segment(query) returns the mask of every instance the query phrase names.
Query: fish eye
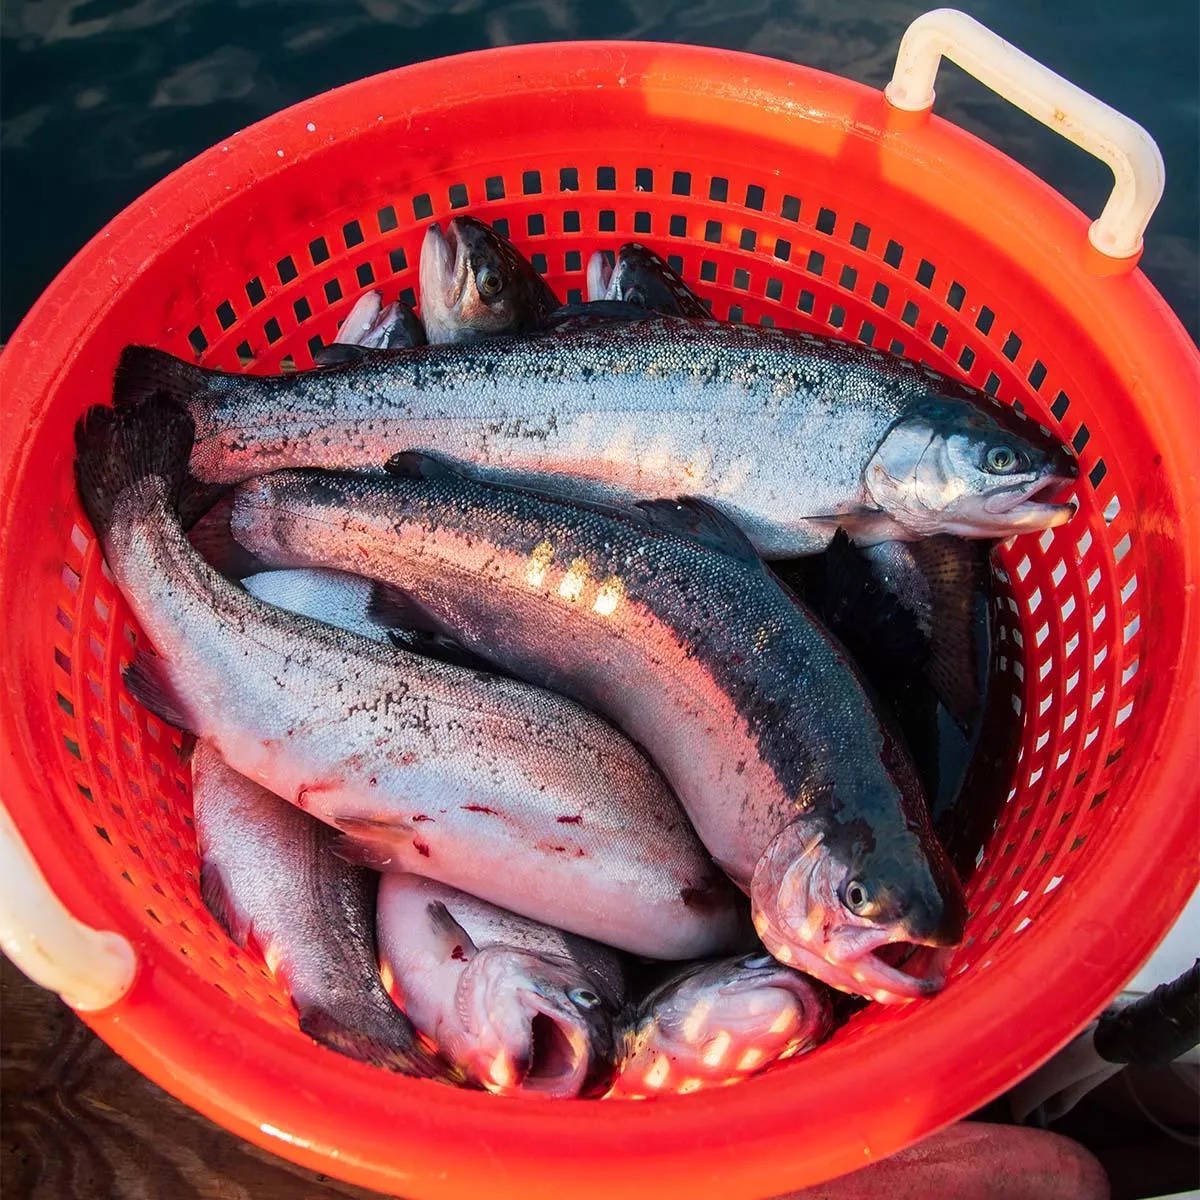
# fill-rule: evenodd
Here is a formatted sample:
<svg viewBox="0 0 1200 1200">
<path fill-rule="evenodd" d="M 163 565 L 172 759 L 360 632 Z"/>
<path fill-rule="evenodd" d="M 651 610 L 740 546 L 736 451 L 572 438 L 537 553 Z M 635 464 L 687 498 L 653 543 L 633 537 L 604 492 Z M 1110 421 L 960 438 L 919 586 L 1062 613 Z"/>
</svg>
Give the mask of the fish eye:
<svg viewBox="0 0 1200 1200">
<path fill-rule="evenodd" d="M 863 916 L 867 915 L 873 907 L 869 891 L 861 881 L 851 880 L 846 885 L 844 891 L 844 903 L 849 910 L 857 915 Z"/>
<path fill-rule="evenodd" d="M 497 295 L 503 286 L 502 280 L 499 272 L 490 267 L 485 266 L 478 271 L 476 277 L 476 285 L 481 295 L 489 297 Z"/>
<path fill-rule="evenodd" d="M 997 444 L 988 449 L 985 458 L 986 469 L 991 473 L 1004 474 L 1012 472 L 1019 464 L 1019 455 L 1013 448 L 1005 444 Z"/>
<path fill-rule="evenodd" d="M 647 307 L 647 300 L 644 292 L 639 286 L 633 286 L 626 291 L 624 299 L 627 303 L 643 307 Z"/>
<path fill-rule="evenodd" d="M 573 988 L 568 993 L 568 997 L 576 1006 L 585 1011 L 595 1010 L 601 1003 L 601 998 L 594 992 L 585 988 Z"/>
</svg>

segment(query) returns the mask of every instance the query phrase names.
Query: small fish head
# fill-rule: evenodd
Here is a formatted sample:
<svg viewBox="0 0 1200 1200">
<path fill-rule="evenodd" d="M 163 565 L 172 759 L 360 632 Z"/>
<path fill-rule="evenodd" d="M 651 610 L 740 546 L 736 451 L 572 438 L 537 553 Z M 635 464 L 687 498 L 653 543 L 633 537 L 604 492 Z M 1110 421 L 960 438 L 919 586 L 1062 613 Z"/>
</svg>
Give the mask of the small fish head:
<svg viewBox="0 0 1200 1200">
<path fill-rule="evenodd" d="M 496 945 L 480 951 L 470 963 L 458 986 L 459 1013 L 472 1038 L 471 1063 L 474 1072 L 487 1089 L 499 1093 L 530 1091 L 559 1098 L 600 1094 L 608 1088 L 615 1071 L 616 1053 L 614 1022 L 617 1006 L 604 987 L 568 959 Z"/>
<path fill-rule="evenodd" d="M 1000 538 L 1061 525 L 1071 517 L 1074 505 L 1053 499 L 1077 477 L 1077 466 L 1062 446 L 1037 425 L 1000 406 L 932 396 L 892 426 L 867 466 L 863 482 L 872 501 L 915 538 L 943 532 L 965 537 Z"/>
<path fill-rule="evenodd" d="M 485 223 L 463 215 L 450 220 L 444 233 L 436 222 L 428 228 L 422 248 L 420 267 L 421 313 L 430 344 L 464 341 L 525 331 L 539 326 L 558 302 L 539 275 L 508 241 Z"/>
<path fill-rule="evenodd" d="M 750 887 L 754 926 L 769 951 L 781 962 L 808 973 L 842 991 L 868 996 L 880 1002 L 895 1003 L 933 994 L 942 987 L 950 949 L 961 941 L 966 907 L 957 878 L 936 843 L 907 828 L 885 839 L 854 839 L 836 848 L 807 822 L 797 821 L 780 832 L 757 863 Z M 893 964 L 906 957 L 905 971 Z"/>
<path fill-rule="evenodd" d="M 628 243 L 622 246 L 612 267 L 602 263 L 606 274 L 604 290 L 600 298 L 633 304 L 655 312 L 687 317 L 705 317 L 709 315 L 702 303 L 667 262 L 648 248 L 637 243 Z M 589 265 L 589 292 L 591 288 L 591 269 Z"/>
<path fill-rule="evenodd" d="M 670 1066 L 659 1086 L 663 1090 L 676 1090 L 685 1080 L 713 1084 L 752 1074 L 780 1058 L 797 1054 L 821 1042 L 831 1029 L 831 1010 L 825 989 L 808 977 L 786 967 L 767 954 L 758 952 L 688 967 L 654 992 L 643 1004 L 636 1034 L 637 1058 L 626 1067 L 622 1076 L 643 1074 L 643 1086 L 653 1086 L 665 1057 Z"/>
</svg>

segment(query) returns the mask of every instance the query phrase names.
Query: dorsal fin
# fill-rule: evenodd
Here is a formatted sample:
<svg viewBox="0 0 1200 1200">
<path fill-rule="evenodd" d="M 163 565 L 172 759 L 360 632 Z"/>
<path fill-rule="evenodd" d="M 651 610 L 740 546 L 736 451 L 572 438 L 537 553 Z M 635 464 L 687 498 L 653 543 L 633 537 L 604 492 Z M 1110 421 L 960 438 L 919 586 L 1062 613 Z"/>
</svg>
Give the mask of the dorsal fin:
<svg viewBox="0 0 1200 1200">
<path fill-rule="evenodd" d="M 673 500 L 663 499 L 640 501 L 635 506 L 658 529 L 699 542 L 708 547 L 743 561 L 759 562 L 759 556 L 749 539 L 739 526 L 707 502 L 695 497 L 685 496 Z"/>
<path fill-rule="evenodd" d="M 468 962 L 477 952 L 477 947 L 467 932 L 453 916 L 443 902 L 435 901 L 427 905 L 427 913 L 431 927 L 437 936 L 442 947 L 444 957 Z"/>
<path fill-rule="evenodd" d="M 384 470 L 389 474 L 398 478 L 431 480 L 448 478 L 459 474 L 441 458 L 420 450 L 406 450 L 391 456 L 384 465 Z"/>
</svg>

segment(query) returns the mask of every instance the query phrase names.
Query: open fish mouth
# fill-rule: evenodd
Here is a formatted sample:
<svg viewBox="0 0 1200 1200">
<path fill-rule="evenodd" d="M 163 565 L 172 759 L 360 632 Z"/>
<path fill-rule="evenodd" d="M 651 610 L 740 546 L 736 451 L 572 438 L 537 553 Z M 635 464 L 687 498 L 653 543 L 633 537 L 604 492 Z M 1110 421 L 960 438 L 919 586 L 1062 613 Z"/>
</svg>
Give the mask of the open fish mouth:
<svg viewBox="0 0 1200 1200">
<path fill-rule="evenodd" d="M 587 1073 L 587 1052 L 586 1041 L 581 1031 L 572 1027 L 555 1014 L 539 1010 L 530 1020 L 528 1064 L 521 1083 L 522 1090 L 553 1096 L 574 1096 L 578 1092 Z"/>
<path fill-rule="evenodd" d="M 832 938 L 822 950 L 795 938 L 781 939 L 768 924 L 756 922 L 756 928 L 765 946 L 779 962 L 808 974 L 843 992 L 865 996 L 880 1003 L 893 1004 L 929 997 L 942 989 L 953 949 L 904 939 L 902 931 L 862 929 L 850 932 L 840 941 Z M 884 955 L 904 961 L 904 968 L 886 960 Z"/>
<path fill-rule="evenodd" d="M 422 281 L 437 281 L 445 307 L 450 310 L 459 303 L 466 285 L 467 275 L 467 257 L 464 252 L 453 219 L 443 228 L 436 222 L 427 229 L 421 253 L 420 272 Z"/>
<path fill-rule="evenodd" d="M 1006 526 L 1025 528 L 1049 528 L 1064 524 L 1075 513 L 1075 502 L 1055 502 L 1053 498 L 1074 481 L 1064 476 L 1041 477 L 1026 485 L 991 494 L 984 501 L 983 508 L 986 513 L 1003 517 Z"/>
</svg>

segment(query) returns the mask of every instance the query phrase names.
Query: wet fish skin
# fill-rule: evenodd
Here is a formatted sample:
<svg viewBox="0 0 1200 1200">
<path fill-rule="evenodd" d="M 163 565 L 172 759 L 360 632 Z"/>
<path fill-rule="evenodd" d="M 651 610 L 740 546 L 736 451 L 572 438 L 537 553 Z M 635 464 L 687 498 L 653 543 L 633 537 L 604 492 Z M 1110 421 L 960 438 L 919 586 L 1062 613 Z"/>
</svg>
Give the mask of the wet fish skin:
<svg viewBox="0 0 1200 1200">
<path fill-rule="evenodd" d="M 948 532 L 993 538 L 1060 524 L 1071 516 L 1071 505 L 1047 503 L 1042 494 L 1074 478 L 1076 466 L 1052 437 L 989 398 L 924 367 L 866 348 L 805 333 L 656 316 L 641 321 L 605 323 L 458 345 L 366 354 L 343 366 L 273 378 L 212 373 L 148 348 L 128 347 L 117 371 L 114 402 L 120 406 L 163 390 L 187 406 L 198 428 L 190 469 L 205 484 L 227 484 L 283 467 L 321 467 L 376 471 L 398 450 L 431 449 L 490 477 L 587 498 L 617 501 L 683 495 L 704 497 L 744 529 L 759 552 L 774 558 L 823 550 L 840 524 L 862 545 Z M 1006 470 L 998 474 L 982 465 L 994 449 Z"/>
<path fill-rule="evenodd" d="M 379 977 L 375 948 L 375 876 L 333 854 L 334 832 L 228 767 L 208 745 L 198 743 L 191 761 L 194 813 L 201 868 L 201 893 L 209 910 L 238 946 L 257 945 L 273 975 L 283 980 L 298 1012 L 300 1028 L 331 1048 L 373 1064 L 412 1074 L 415 1068 L 461 1083 L 463 1076 L 447 1062 L 435 1070 L 429 1056 L 416 1053 L 414 1027 L 385 991 Z"/>
<path fill-rule="evenodd" d="M 125 673 L 127 687 L 158 716 L 208 742 L 233 769 L 343 832 L 340 849 L 372 866 L 410 870 L 473 888 L 494 903 L 651 956 L 680 958 L 735 949 L 744 943 L 744 908 L 696 838 L 665 783 L 647 759 L 606 723 L 575 704 L 515 681 L 410 655 L 270 607 L 206 566 L 187 541 L 173 512 L 192 428 L 188 416 L 169 404 L 155 403 L 121 412 L 92 408 L 78 425 L 76 471 L 79 492 L 114 577 L 158 655 L 142 650 Z"/>
<path fill-rule="evenodd" d="M 758 931 L 773 952 L 833 984 L 890 1001 L 929 993 L 939 981 L 905 976 L 875 959 L 874 949 L 896 939 L 940 946 L 958 941 L 965 913 L 959 885 L 932 833 L 911 764 L 899 743 L 880 721 L 843 650 L 772 577 L 734 526 L 701 505 L 654 504 L 648 511 L 603 510 L 467 478 L 426 455 L 400 455 L 392 477 L 320 472 L 282 472 L 242 484 L 235 492 L 230 529 L 255 555 L 278 566 L 358 564 L 407 594 L 412 605 L 478 655 L 604 713 L 648 751 L 670 782 L 705 844 L 732 879 L 751 894 Z M 851 912 L 845 895 L 854 880 L 868 893 Z"/>
<path fill-rule="evenodd" d="M 500 1095 L 526 1091 L 561 1098 L 601 1094 L 607 1089 L 616 1069 L 615 1021 L 624 1002 L 624 981 L 619 956 L 603 946 L 520 917 L 460 891 L 414 875 L 396 874 L 383 876 L 379 890 L 378 922 L 381 969 L 392 993 L 419 1029 L 437 1043 L 471 1080 Z"/>
<path fill-rule="evenodd" d="M 486 223 L 466 214 L 449 220 L 444 233 L 437 222 L 427 228 L 419 263 L 420 310 L 430 344 L 462 343 L 505 334 L 515 334 L 543 328 L 549 316 L 561 303 L 550 287 L 511 242 Z"/>
<path fill-rule="evenodd" d="M 733 958 L 690 964 L 678 970 L 639 1002 L 624 1033 L 625 1050 L 611 1096 L 693 1091 L 745 1079 L 777 1061 L 810 1050 L 826 1039 L 834 1027 L 829 992 L 814 980 L 775 961 L 770 955 L 757 952 Z"/>
<path fill-rule="evenodd" d="M 640 243 L 625 243 L 618 251 L 611 267 L 602 251 L 595 252 L 589 260 L 586 277 L 589 301 L 622 301 L 652 311 L 683 317 L 705 319 L 710 316 L 708 308 L 664 259 Z"/>
</svg>

